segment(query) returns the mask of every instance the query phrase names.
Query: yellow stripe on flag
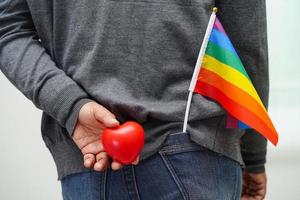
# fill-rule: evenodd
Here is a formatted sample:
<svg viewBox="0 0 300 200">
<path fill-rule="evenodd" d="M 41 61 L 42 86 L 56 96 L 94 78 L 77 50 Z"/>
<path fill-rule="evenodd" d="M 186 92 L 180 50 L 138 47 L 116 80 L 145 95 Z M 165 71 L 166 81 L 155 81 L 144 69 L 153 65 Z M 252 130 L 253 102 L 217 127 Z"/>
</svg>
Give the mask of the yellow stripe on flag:
<svg viewBox="0 0 300 200">
<path fill-rule="evenodd" d="M 247 93 L 251 96 L 261 105 L 265 112 L 266 110 L 252 83 L 243 75 L 237 70 L 227 65 L 208 55 L 205 55 L 203 59 L 202 67 L 212 71 L 220 76 L 227 81 L 246 92 Z"/>
</svg>

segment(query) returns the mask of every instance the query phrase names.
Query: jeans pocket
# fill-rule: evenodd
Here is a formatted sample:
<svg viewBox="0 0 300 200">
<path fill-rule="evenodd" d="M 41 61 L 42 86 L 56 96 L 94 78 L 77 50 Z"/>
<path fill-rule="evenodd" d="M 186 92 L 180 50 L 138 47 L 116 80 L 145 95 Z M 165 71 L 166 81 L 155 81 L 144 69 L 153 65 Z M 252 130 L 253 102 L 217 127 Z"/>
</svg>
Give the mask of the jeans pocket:
<svg viewBox="0 0 300 200">
<path fill-rule="evenodd" d="M 186 189 L 179 178 L 176 171 L 170 161 L 164 153 L 160 152 L 159 151 L 159 155 L 160 155 L 165 166 L 173 180 L 177 187 L 182 197 L 182 199 L 187 200 L 189 199 L 188 193 Z"/>
<path fill-rule="evenodd" d="M 104 180 L 104 173 L 106 172 L 98 172 L 94 171 L 89 171 L 77 173 L 76 173 L 68 175 L 62 178 L 61 182 L 62 194 L 64 200 L 78 200 L 87 199 L 91 200 L 102 199 L 104 196 L 104 189 L 105 185 Z"/>
<path fill-rule="evenodd" d="M 187 164 L 185 159 L 180 159 L 186 156 L 184 155 L 189 155 L 190 152 L 199 151 L 203 151 L 207 149 L 194 142 L 190 139 L 190 136 L 188 132 L 178 132 L 176 133 L 169 134 L 159 152 L 159 154 L 161 157 L 165 166 L 176 184 L 182 196 L 182 199 L 190 199 L 188 190 L 187 189 L 185 185 L 182 181 L 182 174 L 181 176 L 182 171 L 177 167 L 188 167 L 188 162 Z"/>
<path fill-rule="evenodd" d="M 169 135 L 159 153 L 166 167 L 169 171 L 181 192 L 184 199 L 198 200 L 201 199 L 209 200 L 228 199 L 239 199 L 240 190 L 241 188 L 241 168 L 238 163 L 230 159 L 200 145 L 199 145 L 191 140 L 188 133 L 179 133 L 175 134 Z"/>
</svg>

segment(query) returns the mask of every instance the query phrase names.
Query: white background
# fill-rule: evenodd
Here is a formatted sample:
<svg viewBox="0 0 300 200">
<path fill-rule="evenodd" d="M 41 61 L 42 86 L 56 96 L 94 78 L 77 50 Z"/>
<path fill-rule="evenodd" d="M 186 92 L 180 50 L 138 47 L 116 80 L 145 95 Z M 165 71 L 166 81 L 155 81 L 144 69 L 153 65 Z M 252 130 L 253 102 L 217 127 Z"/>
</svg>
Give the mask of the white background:
<svg viewBox="0 0 300 200">
<path fill-rule="evenodd" d="M 299 34 L 300 32 L 299 14 L 300 0 L 287 0 L 283 1 L 275 0 L 267 0 L 268 29 L 269 45 L 270 71 L 270 94 L 269 113 L 280 135 L 280 140 L 277 148 L 273 147 L 269 142 L 268 161 L 267 167 L 268 177 L 268 194 L 267 199 L 276 200 L 286 199 L 293 200 L 300 199 L 300 136 L 299 132 L 300 110 L 300 68 L 299 64 L 300 52 L 299 48 L 300 44 Z M 2 73 L 0 73 L 0 89 L 1 93 L 0 104 L 0 199 L 7 200 L 27 199 L 34 200 L 48 200 L 61 199 L 61 193 L 60 182 L 57 181 L 56 169 L 52 157 L 43 142 L 40 133 L 40 124 L 41 112 L 34 107 L 32 103 L 28 100 L 8 82 Z"/>
</svg>

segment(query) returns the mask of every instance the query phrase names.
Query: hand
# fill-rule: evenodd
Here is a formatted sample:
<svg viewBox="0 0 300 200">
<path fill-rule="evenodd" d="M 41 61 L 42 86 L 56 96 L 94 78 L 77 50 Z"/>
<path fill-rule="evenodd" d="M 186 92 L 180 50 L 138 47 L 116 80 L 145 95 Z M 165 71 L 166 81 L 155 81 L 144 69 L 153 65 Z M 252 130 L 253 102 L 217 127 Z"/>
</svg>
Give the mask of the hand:
<svg viewBox="0 0 300 200">
<path fill-rule="evenodd" d="M 110 166 L 110 158 L 104 150 L 100 137 L 102 130 L 107 127 L 116 127 L 120 125 L 114 114 L 113 114 L 108 110 L 104 107 L 95 102 L 89 102 L 82 106 L 80 110 L 76 126 L 75 126 L 73 134 L 73 139 L 76 145 L 78 146 L 82 153 L 84 158 L 84 166 L 87 168 L 92 168 L 97 171 L 102 171 L 106 169 Z M 113 161 L 111 165 L 112 169 L 115 170 L 121 169 L 123 165 L 116 161 Z M 136 160 L 133 164 L 137 164 L 139 159 Z"/>
<path fill-rule="evenodd" d="M 266 192 L 266 186 L 267 180 L 266 173 L 252 173 L 244 172 L 243 177 L 243 181 L 242 200 L 262 200 L 265 198 Z"/>
</svg>

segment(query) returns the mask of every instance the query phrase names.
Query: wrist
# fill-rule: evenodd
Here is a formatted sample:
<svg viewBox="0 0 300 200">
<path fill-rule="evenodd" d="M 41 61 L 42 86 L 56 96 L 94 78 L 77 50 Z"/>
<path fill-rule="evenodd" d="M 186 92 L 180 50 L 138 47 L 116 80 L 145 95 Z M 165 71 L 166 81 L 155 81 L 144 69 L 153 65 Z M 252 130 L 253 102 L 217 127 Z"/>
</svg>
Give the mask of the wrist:
<svg viewBox="0 0 300 200">
<path fill-rule="evenodd" d="M 84 98 L 77 101 L 72 108 L 69 113 L 69 116 L 66 122 L 66 128 L 70 136 L 72 137 L 73 135 L 74 130 L 77 123 L 80 110 L 84 105 L 90 102 L 95 102 L 91 99 L 87 98 Z"/>
</svg>

